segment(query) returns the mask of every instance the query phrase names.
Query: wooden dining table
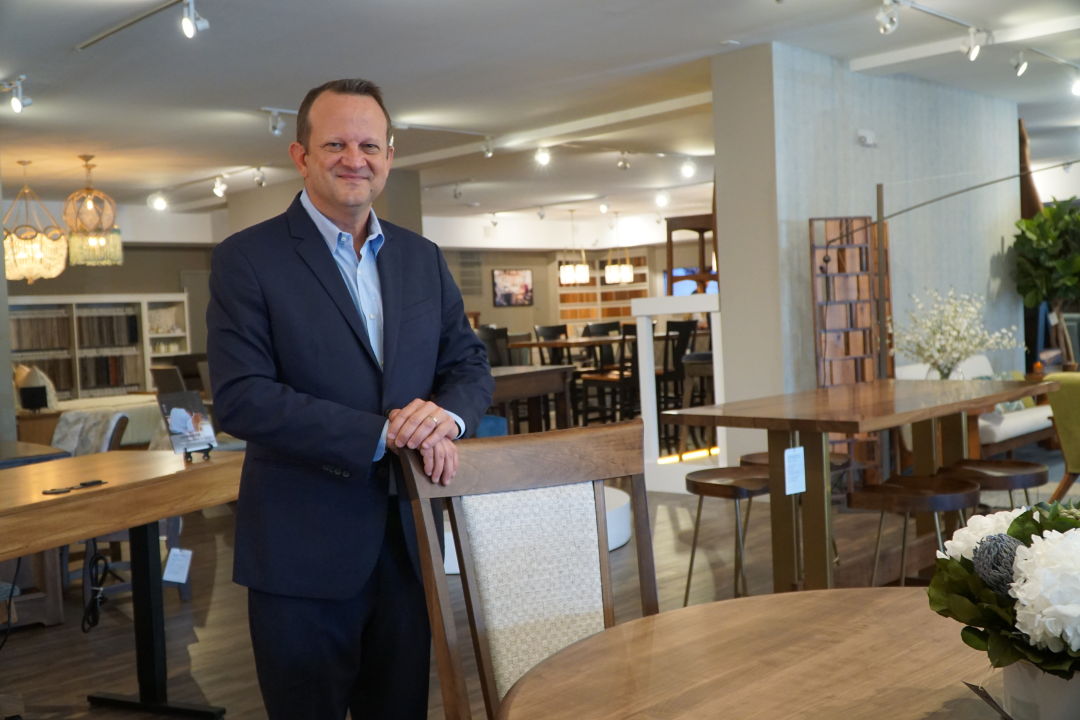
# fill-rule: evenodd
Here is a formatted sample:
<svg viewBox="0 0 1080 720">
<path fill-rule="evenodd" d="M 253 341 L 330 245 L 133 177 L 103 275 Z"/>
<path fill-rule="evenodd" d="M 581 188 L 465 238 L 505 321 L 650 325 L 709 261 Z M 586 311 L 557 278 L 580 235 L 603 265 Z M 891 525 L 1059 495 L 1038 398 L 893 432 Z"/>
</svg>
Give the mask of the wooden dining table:
<svg viewBox="0 0 1080 720">
<path fill-rule="evenodd" d="M 703 604 L 665 612 L 613 626 L 572 645 L 545 660 L 524 674 L 503 699 L 498 716 L 501 720 L 624 720 L 628 718 L 676 720 L 727 718 L 770 720 L 796 718 L 858 720 L 905 719 L 991 720 L 998 716 L 962 682 L 981 684 L 1000 699 L 1000 673 L 992 673 L 986 653 L 973 650 L 960 639 L 961 623 L 937 615 L 929 608 L 925 588 L 860 588 L 763 595 Z"/>
<path fill-rule="evenodd" d="M 1060 386 L 1053 382 L 931 380 L 927 381 L 879 380 L 722 404 L 664 411 L 662 421 L 680 424 L 713 427 L 757 428 L 767 431 L 769 459 L 771 525 L 774 591 L 833 588 L 834 551 L 832 546 L 829 453 L 829 433 L 871 433 L 911 424 L 913 431 L 914 473 L 926 476 L 965 457 L 967 446 L 965 413 L 988 405 L 1051 392 Z M 785 491 L 785 450 L 803 446 L 806 490 L 802 502 L 801 539 L 794 523 L 797 509 Z M 805 577 L 800 577 L 800 546 L 805 564 Z"/>
<path fill-rule="evenodd" d="M 572 426 L 570 398 L 571 386 L 575 367 L 571 365 L 528 365 L 526 366 L 497 366 L 490 369 L 496 382 L 491 405 L 498 405 L 518 400 L 525 400 L 528 405 L 528 419 L 530 431 L 535 432 L 543 427 L 542 418 L 543 398 L 550 395 L 555 397 L 556 417 L 556 427 L 565 428 Z"/>
</svg>

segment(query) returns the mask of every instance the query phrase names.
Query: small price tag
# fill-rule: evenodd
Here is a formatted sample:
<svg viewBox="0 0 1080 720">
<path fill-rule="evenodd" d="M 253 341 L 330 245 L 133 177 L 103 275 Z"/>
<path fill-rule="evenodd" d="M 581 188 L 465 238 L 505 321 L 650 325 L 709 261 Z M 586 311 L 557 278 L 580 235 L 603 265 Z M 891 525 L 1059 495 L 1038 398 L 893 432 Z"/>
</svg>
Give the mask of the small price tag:
<svg viewBox="0 0 1080 720">
<path fill-rule="evenodd" d="M 785 491 L 787 495 L 806 492 L 805 469 L 804 448 L 800 446 L 787 449 L 784 454 L 785 466 Z"/>
<path fill-rule="evenodd" d="M 179 583 L 185 583 L 189 573 L 192 556 L 192 550 L 179 548 L 171 548 L 167 557 L 163 575 L 163 580 Z"/>
</svg>

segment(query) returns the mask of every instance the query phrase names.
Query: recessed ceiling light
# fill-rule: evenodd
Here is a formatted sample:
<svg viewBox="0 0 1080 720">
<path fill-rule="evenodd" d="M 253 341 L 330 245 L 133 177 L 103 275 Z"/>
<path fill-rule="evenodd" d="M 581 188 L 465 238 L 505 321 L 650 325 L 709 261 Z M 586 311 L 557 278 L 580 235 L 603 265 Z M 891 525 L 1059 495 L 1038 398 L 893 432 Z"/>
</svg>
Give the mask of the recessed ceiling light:
<svg viewBox="0 0 1080 720">
<path fill-rule="evenodd" d="M 655 199 L 655 203 L 658 208 L 665 208 L 669 206 L 670 202 L 670 198 L 669 194 L 665 191 L 661 191 L 656 194 Z"/>
<path fill-rule="evenodd" d="M 168 207 L 168 202 L 162 192 L 156 192 L 147 197 L 147 203 L 149 207 L 157 211 L 165 211 Z"/>
<path fill-rule="evenodd" d="M 697 171 L 696 163 L 691 159 L 687 159 L 680 165 L 680 172 L 683 178 L 687 178 L 688 179 L 694 177 Z"/>
<path fill-rule="evenodd" d="M 606 214 L 609 210 L 609 206 L 607 202 L 601 202 L 599 206 L 599 210 L 601 214 Z"/>
<path fill-rule="evenodd" d="M 546 148 L 542 147 L 538 148 L 534 156 L 534 159 L 537 164 L 541 166 L 548 166 L 551 160 L 551 152 Z"/>
</svg>

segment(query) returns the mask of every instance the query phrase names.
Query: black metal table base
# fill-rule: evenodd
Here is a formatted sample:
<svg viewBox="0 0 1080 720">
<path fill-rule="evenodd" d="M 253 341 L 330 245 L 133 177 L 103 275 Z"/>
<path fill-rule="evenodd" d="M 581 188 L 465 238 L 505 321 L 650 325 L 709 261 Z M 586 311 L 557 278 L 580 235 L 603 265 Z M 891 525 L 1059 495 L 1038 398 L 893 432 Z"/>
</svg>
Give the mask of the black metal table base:
<svg viewBox="0 0 1080 720">
<path fill-rule="evenodd" d="M 159 553 L 159 526 L 157 521 L 129 529 L 131 545 L 132 589 L 136 655 L 136 667 L 139 689 L 138 698 L 109 693 L 97 693 L 87 696 L 91 706 L 108 706 L 124 709 L 162 714 L 202 718 L 222 718 L 226 712 L 224 708 L 169 702 L 167 696 L 166 650 L 164 620 L 161 559 Z"/>
<path fill-rule="evenodd" d="M 134 697 L 108 693 L 99 693 L 87 696 L 90 706 L 105 706 L 135 711 L 150 712 L 162 715 L 217 719 L 224 717 L 226 711 L 223 707 L 206 706 L 183 703 L 168 702 L 164 703 L 144 702 Z"/>
</svg>

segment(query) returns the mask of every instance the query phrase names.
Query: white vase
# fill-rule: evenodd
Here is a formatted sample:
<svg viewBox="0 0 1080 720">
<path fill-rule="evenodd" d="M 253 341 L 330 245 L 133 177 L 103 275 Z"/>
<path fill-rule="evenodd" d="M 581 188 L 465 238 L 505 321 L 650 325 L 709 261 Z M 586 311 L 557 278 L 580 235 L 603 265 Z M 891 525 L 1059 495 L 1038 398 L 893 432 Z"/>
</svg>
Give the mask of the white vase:
<svg viewBox="0 0 1080 720">
<path fill-rule="evenodd" d="M 1080 674 L 1076 674 L 1071 680 L 1066 680 L 1042 671 L 1027 661 L 1019 661 L 1008 666 L 1003 669 L 1005 707 L 1015 720 L 1074 720 L 1080 716 Z"/>
</svg>

